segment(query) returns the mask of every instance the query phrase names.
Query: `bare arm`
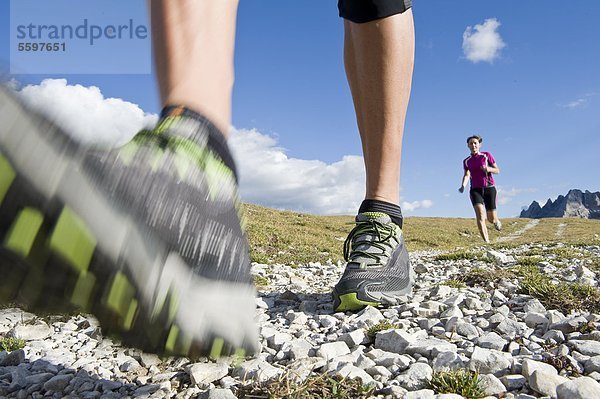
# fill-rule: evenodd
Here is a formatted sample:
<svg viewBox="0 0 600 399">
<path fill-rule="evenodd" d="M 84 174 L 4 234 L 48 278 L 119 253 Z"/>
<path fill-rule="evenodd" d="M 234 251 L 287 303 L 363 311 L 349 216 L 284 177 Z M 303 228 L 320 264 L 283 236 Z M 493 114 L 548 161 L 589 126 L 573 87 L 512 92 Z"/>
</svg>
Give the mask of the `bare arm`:
<svg viewBox="0 0 600 399">
<path fill-rule="evenodd" d="M 491 166 L 487 165 L 483 166 L 482 168 L 485 172 L 494 174 L 498 174 L 500 173 L 500 169 L 495 162 Z"/>
<path fill-rule="evenodd" d="M 470 178 L 470 172 L 467 168 L 465 171 L 464 169 L 464 174 L 462 180 L 461 187 L 459 188 L 459 192 L 464 192 L 464 188 L 465 188 Z"/>
</svg>

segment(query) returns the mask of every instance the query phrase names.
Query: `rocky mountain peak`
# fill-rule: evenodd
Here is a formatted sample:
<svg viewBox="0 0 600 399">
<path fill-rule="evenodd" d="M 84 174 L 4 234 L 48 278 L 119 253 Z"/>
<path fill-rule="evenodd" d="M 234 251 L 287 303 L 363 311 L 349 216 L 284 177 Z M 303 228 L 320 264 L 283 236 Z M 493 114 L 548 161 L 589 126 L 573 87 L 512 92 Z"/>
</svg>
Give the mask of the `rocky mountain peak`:
<svg viewBox="0 0 600 399">
<path fill-rule="evenodd" d="M 555 200 L 548 199 L 542 207 L 537 201 L 533 201 L 529 207 L 521 212 L 520 217 L 525 218 L 569 217 L 593 219 L 600 219 L 600 192 L 583 191 L 578 189 L 571 189 L 565 196 L 561 195 Z"/>
</svg>

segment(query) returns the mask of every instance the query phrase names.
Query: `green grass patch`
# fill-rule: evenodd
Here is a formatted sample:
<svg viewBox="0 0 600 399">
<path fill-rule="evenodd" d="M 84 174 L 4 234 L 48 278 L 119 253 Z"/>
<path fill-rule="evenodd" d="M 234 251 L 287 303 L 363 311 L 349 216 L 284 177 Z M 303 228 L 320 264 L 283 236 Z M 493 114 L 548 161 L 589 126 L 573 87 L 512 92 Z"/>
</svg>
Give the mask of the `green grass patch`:
<svg viewBox="0 0 600 399">
<path fill-rule="evenodd" d="M 540 256 L 545 255 L 547 251 L 543 251 L 545 250 L 541 248 L 531 248 L 525 251 L 520 254 L 523 257 L 529 257 Z"/>
<path fill-rule="evenodd" d="M 22 349 L 25 345 L 25 340 L 19 338 L 9 337 L 0 337 L 0 351 L 4 351 L 11 352 L 15 350 Z"/>
<path fill-rule="evenodd" d="M 268 286 L 270 282 L 268 278 L 263 276 L 258 275 L 254 275 L 253 278 L 255 286 L 260 287 L 264 287 Z"/>
<path fill-rule="evenodd" d="M 481 260 L 482 256 L 469 251 L 458 251 L 444 254 L 437 255 L 434 259 L 436 260 L 443 261 L 471 260 Z"/>
<path fill-rule="evenodd" d="M 371 386 L 367 386 L 363 385 L 360 379 L 348 379 L 338 376 L 328 376 L 324 374 L 312 375 L 301 384 L 287 374 L 275 380 L 270 381 L 266 383 L 255 383 L 240 387 L 236 396 L 243 399 L 319 399 L 323 398 L 334 399 L 366 399 L 373 396 L 375 388 Z"/>
<path fill-rule="evenodd" d="M 466 284 L 462 281 L 458 279 L 450 279 L 440 283 L 440 285 L 443 285 L 448 286 L 452 288 L 458 288 L 456 289 L 466 288 Z"/>
<path fill-rule="evenodd" d="M 434 373 L 430 382 L 430 387 L 438 394 L 450 394 L 452 393 L 461 395 L 467 399 L 476 399 L 485 398 L 484 389 L 481 384 L 478 374 L 465 369 L 460 369 L 455 371 Z"/>
<path fill-rule="evenodd" d="M 399 325 L 397 324 L 392 323 L 386 320 L 384 320 L 380 322 L 367 329 L 366 333 L 368 337 L 372 340 L 374 340 L 377 333 L 383 331 L 385 331 L 391 329 L 395 329 L 399 328 Z"/>
<path fill-rule="evenodd" d="M 261 263 L 305 264 L 311 262 L 343 261 L 342 247 L 344 241 L 354 225 L 354 216 L 322 216 L 276 210 L 246 203 L 245 210 L 251 257 L 253 261 Z M 461 248 L 456 255 L 449 254 L 447 260 L 470 259 L 484 260 L 474 255 L 472 249 L 482 245 L 474 218 L 439 218 L 407 217 L 404 221 L 404 235 L 409 251 L 429 250 L 454 251 Z M 595 245 L 600 245 L 600 220 L 580 220 L 557 218 L 555 219 L 542 219 L 538 225 L 512 241 L 493 244 L 493 248 L 511 248 L 525 244 L 555 244 L 559 242 Z M 491 227 L 490 236 L 492 242 L 497 238 L 509 235 L 523 228 L 532 219 L 503 219 L 503 231 L 497 232 Z M 566 223 L 567 227 L 560 239 L 555 237 L 555 232 L 560 223 Z M 530 253 L 523 256 L 533 256 L 539 253 Z"/>
<path fill-rule="evenodd" d="M 489 282 L 499 283 L 503 279 L 515 278 L 515 273 L 509 269 L 473 268 L 465 274 L 460 276 L 456 277 L 457 280 L 462 281 L 467 285 L 471 287 L 480 286 L 478 287 L 483 287 L 487 286 Z"/>
<path fill-rule="evenodd" d="M 587 284 L 562 282 L 558 284 L 554 284 L 548 276 L 544 275 L 534 268 L 521 268 L 518 273 L 522 278 L 520 282 L 520 291 L 525 294 L 530 295 L 536 298 L 548 309 L 556 309 L 567 313 L 573 310 L 586 310 L 595 313 L 600 313 L 600 290 Z"/>
<path fill-rule="evenodd" d="M 536 256 L 519 256 L 517 259 L 517 264 L 523 266 L 536 266 L 543 260 Z"/>
<path fill-rule="evenodd" d="M 594 258 L 588 259 L 587 260 L 585 264 L 586 267 L 595 272 L 600 272 L 600 257 L 595 256 Z"/>
</svg>

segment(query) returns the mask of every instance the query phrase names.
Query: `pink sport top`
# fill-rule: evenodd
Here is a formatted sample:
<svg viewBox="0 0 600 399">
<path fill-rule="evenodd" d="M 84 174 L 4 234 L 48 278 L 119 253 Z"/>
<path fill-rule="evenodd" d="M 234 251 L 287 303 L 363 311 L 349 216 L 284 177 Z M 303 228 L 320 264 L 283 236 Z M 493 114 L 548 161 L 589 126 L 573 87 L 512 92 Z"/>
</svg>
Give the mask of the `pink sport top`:
<svg viewBox="0 0 600 399">
<path fill-rule="evenodd" d="M 492 166 L 495 162 L 495 160 L 491 153 L 487 152 L 479 152 L 464 159 L 463 164 L 464 170 L 469 170 L 470 172 L 471 188 L 480 188 L 492 186 L 495 184 L 492 174 L 484 172 L 481 167 L 485 165 Z"/>
</svg>

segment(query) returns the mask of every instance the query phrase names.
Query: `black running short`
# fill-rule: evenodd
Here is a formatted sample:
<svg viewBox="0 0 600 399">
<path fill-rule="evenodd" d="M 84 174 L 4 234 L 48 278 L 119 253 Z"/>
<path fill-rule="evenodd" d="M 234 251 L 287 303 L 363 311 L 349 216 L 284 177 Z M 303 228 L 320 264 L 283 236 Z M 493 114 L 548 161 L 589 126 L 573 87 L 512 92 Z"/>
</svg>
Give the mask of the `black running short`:
<svg viewBox="0 0 600 399">
<path fill-rule="evenodd" d="M 412 0 L 338 0 L 338 7 L 340 17 L 344 18 L 356 23 L 363 23 L 405 12 L 407 10 L 412 7 Z"/>
<path fill-rule="evenodd" d="M 496 210 L 496 198 L 497 192 L 494 186 L 482 188 L 470 188 L 470 198 L 473 205 L 480 204 L 484 204 L 486 211 Z"/>
</svg>

